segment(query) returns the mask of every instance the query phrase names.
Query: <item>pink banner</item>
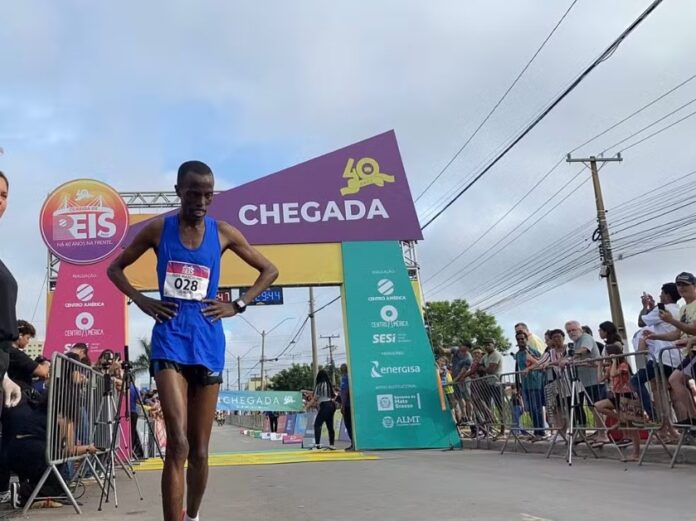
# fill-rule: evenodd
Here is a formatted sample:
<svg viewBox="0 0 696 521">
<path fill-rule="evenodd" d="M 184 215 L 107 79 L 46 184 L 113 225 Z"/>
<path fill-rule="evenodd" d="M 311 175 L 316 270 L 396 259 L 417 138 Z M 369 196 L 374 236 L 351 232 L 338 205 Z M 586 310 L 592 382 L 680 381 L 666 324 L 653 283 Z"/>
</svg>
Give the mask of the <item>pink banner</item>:
<svg viewBox="0 0 696 521">
<path fill-rule="evenodd" d="M 76 343 L 83 342 L 88 345 L 90 359 L 94 362 L 103 350 L 110 349 L 123 355 L 126 338 L 126 306 L 125 297 L 108 279 L 106 269 L 118 252 L 98 263 L 87 265 L 77 265 L 62 261 L 48 319 L 44 355 L 49 357 L 55 352 L 63 353 Z"/>
</svg>

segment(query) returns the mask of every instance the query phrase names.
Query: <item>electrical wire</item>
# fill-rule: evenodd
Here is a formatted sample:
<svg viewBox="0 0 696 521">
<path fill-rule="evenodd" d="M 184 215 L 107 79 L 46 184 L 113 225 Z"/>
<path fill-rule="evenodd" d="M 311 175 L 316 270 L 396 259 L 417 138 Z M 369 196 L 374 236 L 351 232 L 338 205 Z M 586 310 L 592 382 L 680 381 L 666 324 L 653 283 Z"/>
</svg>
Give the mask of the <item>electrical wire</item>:
<svg viewBox="0 0 696 521">
<path fill-rule="evenodd" d="M 642 14 L 620 34 L 608 48 L 564 90 L 562 94 L 558 97 L 514 140 L 491 162 L 479 173 L 442 208 L 421 227 L 423 231 L 436 220 L 479 180 L 489 171 L 511 150 L 525 137 L 599 65 L 611 57 L 622 42 L 661 4 L 663 0 L 654 0 Z"/>
<path fill-rule="evenodd" d="M 497 110 L 531 65 L 571 11 L 577 2 L 577 0 L 573 0 L 551 31 L 546 37 L 530 59 L 527 62 L 504 93 L 498 100 L 478 126 L 454 155 L 446 164 L 436 176 L 416 198 L 414 202 L 418 202 L 421 198 L 445 172 L 454 162 L 479 132 Z"/>
</svg>

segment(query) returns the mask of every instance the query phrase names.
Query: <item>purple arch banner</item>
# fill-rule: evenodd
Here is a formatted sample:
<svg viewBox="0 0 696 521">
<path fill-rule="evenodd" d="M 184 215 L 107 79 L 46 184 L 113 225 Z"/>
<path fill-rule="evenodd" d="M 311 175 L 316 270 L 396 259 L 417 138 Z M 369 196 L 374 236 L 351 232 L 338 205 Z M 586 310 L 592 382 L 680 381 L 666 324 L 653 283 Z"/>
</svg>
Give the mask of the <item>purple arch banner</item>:
<svg viewBox="0 0 696 521">
<path fill-rule="evenodd" d="M 226 221 L 240 229 L 251 243 L 261 245 L 284 244 L 331 243 L 353 241 L 420 240 L 422 236 L 411 193 L 399 151 L 394 131 L 389 131 L 221 193 L 216 195 L 208 214 L 219 220 Z M 145 221 L 131 227 L 128 240 L 144 225 Z"/>
</svg>

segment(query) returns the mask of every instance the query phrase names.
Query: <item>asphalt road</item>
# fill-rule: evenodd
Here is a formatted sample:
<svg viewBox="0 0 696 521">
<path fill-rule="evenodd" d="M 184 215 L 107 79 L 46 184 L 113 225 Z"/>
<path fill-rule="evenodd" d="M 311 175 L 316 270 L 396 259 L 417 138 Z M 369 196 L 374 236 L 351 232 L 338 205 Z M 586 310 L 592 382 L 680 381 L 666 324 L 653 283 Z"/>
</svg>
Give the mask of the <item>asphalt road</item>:
<svg viewBox="0 0 696 521">
<path fill-rule="evenodd" d="M 561 458 L 546 460 L 540 455 L 507 454 L 502 456 L 495 452 L 466 450 L 453 452 L 421 451 L 379 453 L 380 461 L 345 462 L 213 468 L 200 521 L 217 520 L 267 521 L 271 519 L 290 521 L 354 521 L 369 520 L 392 521 L 453 520 L 522 521 L 655 520 L 692 518 L 694 509 L 691 499 L 696 488 L 696 468 L 683 466 L 671 471 L 665 465 L 629 466 L 613 461 L 578 460 L 571 469 Z M 159 472 L 143 472 L 138 475 L 147 500 L 138 501 L 133 483 L 120 482 L 121 507 L 117 510 L 110 506 L 100 513 L 96 511 L 99 490 L 92 486 L 84 499 L 84 516 L 91 520 L 115 521 L 124 517 L 145 521 L 160 520 Z M 271 447 L 270 443 L 243 437 L 232 427 L 215 427 L 213 449 L 217 451 L 254 451 Z M 66 507 L 58 510 L 32 511 L 31 517 L 38 519 L 75 519 L 73 511 Z"/>
</svg>

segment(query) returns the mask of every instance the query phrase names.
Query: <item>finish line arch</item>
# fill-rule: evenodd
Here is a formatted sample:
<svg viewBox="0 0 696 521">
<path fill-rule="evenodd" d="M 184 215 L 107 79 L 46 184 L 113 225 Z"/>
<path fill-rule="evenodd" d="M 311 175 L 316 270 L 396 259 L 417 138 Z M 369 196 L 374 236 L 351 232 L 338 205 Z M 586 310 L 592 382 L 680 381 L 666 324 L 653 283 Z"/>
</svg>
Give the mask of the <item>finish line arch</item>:
<svg viewBox="0 0 696 521">
<path fill-rule="evenodd" d="M 459 435 L 444 402 L 421 312 L 422 306 L 414 243 L 423 238 L 393 130 L 216 195 L 209 209 L 209 216 L 228 222 L 240 229 L 251 243 L 276 264 L 281 274 L 274 285 L 288 287 L 319 286 L 340 286 L 343 305 L 344 325 L 354 422 L 355 444 L 358 449 L 444 448 L 460 444 Z M 257 274 L 229 252 L 222 259 L 220 287 L 235 288 L 251 286 Z M 125 271 L 130 281 L 139 291 L 157 291 L 154 252 L 150 252 Z M 130 209 L 177 208 L 179 203 L 173 193 L 120 193 Z M 58 258 L 49 259 L 49 297 L 46 304 L 51 310 L 54 290 L 60 290 Z M 147 221 L 178 210 L 155 215 L 131 214 L 127 243 Z M 47 347 L 53 312 L 48 319 Z"/>
</svg>

